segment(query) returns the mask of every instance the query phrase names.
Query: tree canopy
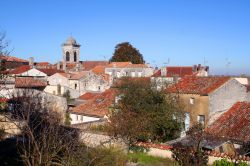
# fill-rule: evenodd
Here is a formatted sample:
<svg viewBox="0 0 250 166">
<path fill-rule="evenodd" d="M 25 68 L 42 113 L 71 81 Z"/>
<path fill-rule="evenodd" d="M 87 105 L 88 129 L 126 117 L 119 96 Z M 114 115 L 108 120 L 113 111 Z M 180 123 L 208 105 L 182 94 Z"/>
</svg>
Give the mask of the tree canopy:
<svg viewBox="0 0 250 166">
<path fill-rule="evenodd" d="M 179 136 L 181 128 L 180 118 L 182 117 L 182 113 L 178 110 L 180 110 L 178 102 L 173 96 L 167 95 L 162 91 L 158 91 L 153 88 L 149 80 L 143 80 L 146 78 L 134 79 L 124 78 L 116 87 L 118 88 L 120 96 L 119 102 L 117 103 L 113 112 L 110 118 L 111 133 L 118 137 L 122 138 L 131 146 L 138 141 L 164 141 L 173 139 Z"/>
<path fill-rule="evenodd" d="M 143 60 L 143 55 L 134 47 L 128 42 L 123 42 L 116 45 L 114 53 L 110 60 L 110 62 L 125 62 L 129 61 L 134 64 L 141 64 L 145 63 L 144 58 Z"/>
</svg>

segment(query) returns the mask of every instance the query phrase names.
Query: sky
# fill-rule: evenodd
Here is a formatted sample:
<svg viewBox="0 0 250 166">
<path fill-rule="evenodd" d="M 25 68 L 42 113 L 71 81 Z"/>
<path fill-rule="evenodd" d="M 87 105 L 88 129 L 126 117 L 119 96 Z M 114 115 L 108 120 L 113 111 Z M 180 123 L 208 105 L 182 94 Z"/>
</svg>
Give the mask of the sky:
<svg viewBox="0 0 250 166">
<path fill-rule="evenodd" d="M 52 63 L 62 60 L 62 53 L 61 44 L 66 41 L 71 34 L 81 46 L 81 60 L 109 60 L 114 51 L 115 45 L 121 42 L 129 42 L 142 53 L 146 62 L 155 67 L 170 66 L 188 66 L 196 64 L 208 65 L 210 68 L 210 74 L 246 74 L 250 75 L 250 6 L 250 0 L 135 0 L 45 0 L 5 0 L 1 1 L 0 23 L 0 31 L 6 32 L 6 37 L 10 44 L 11 55 L 26 59 L 30 57 L 34 57 L 36 61 L 48 61 Z"/>
</svg>

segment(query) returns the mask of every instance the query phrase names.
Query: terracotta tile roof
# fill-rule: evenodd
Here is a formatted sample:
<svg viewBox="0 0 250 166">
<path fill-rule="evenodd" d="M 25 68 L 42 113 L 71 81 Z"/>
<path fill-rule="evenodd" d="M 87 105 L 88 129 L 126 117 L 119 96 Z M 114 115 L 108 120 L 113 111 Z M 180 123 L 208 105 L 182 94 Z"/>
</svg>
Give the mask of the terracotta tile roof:
<svg viewBox="0 0 250 166">
<path fill-rule="evenodd" d="M 1 97 L 0 98 L 0 103 L 4 103 L 8 101 L 9 99 Z"/>
<path fill-rule="evenodd" d="M 121 68 L 128 67 L 126 66 L 133 64 L 130 62 L 112 62 L 110 63 L 109 63 L 107 67 L 110 68 Z"/>
<path fill-rule="evenodd" d="M 16 78 L 15 81 L 15 87 L 18 88 L 28 88 L 39 87 L 43 87 L 47 86 L 47 83 L 44 81 L 37 79 L 36 79 L 29 77 L 25 77 L 21 78 Z"/>
<path fill-rule="evenodd" d="M 22 66 L 21 66 L 9 71 L 8 74 L 20 74 L 25 72 L 31 69 L 32 68 L 28 65 L 24 65 Z"/>
<path fill-rule="evenodd" d="M 29 62 L 26 60 L 22 59 L 12 56 L 8 56 L 0 55 L 0 59 L 1 59 L 12 62 Z"/>
<path fill-rule="evenodd" d="M 105 66 L 95 66 L 92 70 L 93 73 L 98 74 L 105 74 Z"/>
<path fill-rule="evenodd" d="M 147 68 L 149 66 L 146 64 L 130 64 L 125 67 L 129 68 Z"/>
<path fill-rule="evenodd" d="M 193 71 L 193 67 L 187 66 L 183 66 L 185 67 L 166 67 L 166 73 L 167 71 L 166 77 L 171 77 L 175 76 L 182 77 L 195 74 Z M 155 73 L 154 73 L 153 77 L 161 77 L 161 69 L 160 69 Z"/>
<path fill-rule="evenodd" d="M 231 78 L 229 77 L 199 77 L 191 76 L 187 76 L 183 78 L 179 81 L 179 82 L 167 88 L 166 91 L 172 93 L 178 93 L 193 94 L 197 94 L 206 95 L 212 92 L 221 86 L 225 83 Z"/>
<path fill-rule="evenodd" d="M 109 89 L 104 92 L 97 95 L 90 99 L 85 103 L 73 108 L 72 112 L 74 113 L 81 114 L 85 115 L 102 117 L 109 114 L 109 110 L 110 106 L 114 103 L 116 92 L 117 91 L 113 89 Z"/>
<path fill-rule="evenodd" d="M 48 75 L 49 76 L 50 76 L 56 73 L 64 73 L 64 71 L 63 70 L 51 69 L 36 69 Z"/>
<path fill-rule="evenodd" d="M 88 74 L 90 72 L 84 71 L 80 71 L 78 72 L 70 73 L 70 79 L 73 80 L 77 80 L 82 78 Z"/>
<path fill-rule="evenodd" d="M 250 141 L 250 102 L 237 102 L 226 112 L 209 127 L 208 126 L 207 131 L 208 133 L 216 136 L 239 141 Z"/>
<path fill-rule="evenodd" d="M 101 74 L 101 75 L 103 79 L 104 80 L 108 82 L 109 82 L 110 78 L 110 75 L 106 74 Z"/>
<path fill-rule="evenodd" d="M 84 70 L 88 71 L 96 67 L 97 66 L 107 66 L 108 65 L 108 61 L 83 61 L 81 62 Z"/>
<path fill-rule="evenodd" d="M 98 95 L 100 94 L 98 93 L 96 93 L 88 92 L 84 94 L 79 97 L 79 99 L 85 100 L 89 100 L 93 98 Z"/>
</svg>

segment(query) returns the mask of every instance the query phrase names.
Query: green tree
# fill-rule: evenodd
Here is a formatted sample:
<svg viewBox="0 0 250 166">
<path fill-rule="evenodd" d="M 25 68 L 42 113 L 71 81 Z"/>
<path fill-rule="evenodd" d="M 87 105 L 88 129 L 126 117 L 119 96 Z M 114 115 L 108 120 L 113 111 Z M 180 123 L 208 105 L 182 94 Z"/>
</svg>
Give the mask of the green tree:
<svg viewBox="0 0 250 166">
<path fill-rule="evenodd" d="M 140 141 L 164 141 L 173 139 L 178 137 L 181 129 L 180 120 L 182 117 L 182 113 L 179 111 L 180 107 L 177 100 L 175 100 L 175 97 L 167 94 L 163 91 L 158 91 L 153 88 L 151 83 L 143 78 L 139 79 L 133 79 L 125 78 L 115 87 L 118 88 L 120 99 L 111 115 L 110 120 L 110 133 L 117 137 L 120 137 L 125 140 L 127 144 L 131 147 L 135 142 Z"/>
<path fill-rule="evenodd" d="M 116 45 L 114 54 L 113 55 L 110 60 L 112 62 L 125 62 L 129 61 L 134 64 L 141 64 L 145 63 L 145 62 L 141 53 L 128 42 L 124 42 Z"/>
</svg>

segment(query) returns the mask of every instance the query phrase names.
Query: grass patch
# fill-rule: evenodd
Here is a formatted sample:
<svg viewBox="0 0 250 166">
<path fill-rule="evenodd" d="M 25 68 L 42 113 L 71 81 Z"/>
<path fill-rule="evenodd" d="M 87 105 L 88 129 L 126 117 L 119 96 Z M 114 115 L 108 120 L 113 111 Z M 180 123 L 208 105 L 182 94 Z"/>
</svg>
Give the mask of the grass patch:
<svg viewBox="0 0 250 166">
<path fill-rule="evenodd" d="M 167 158 L 164 158 L 147 155 L 146 153 L 129 153 L 128 156 L 129 160 L 132 162 L 143 164 L 148 166 L 155 165 L 157 165 L 172 166 L 176 165 L 176 162 Z"/>
</svg>

